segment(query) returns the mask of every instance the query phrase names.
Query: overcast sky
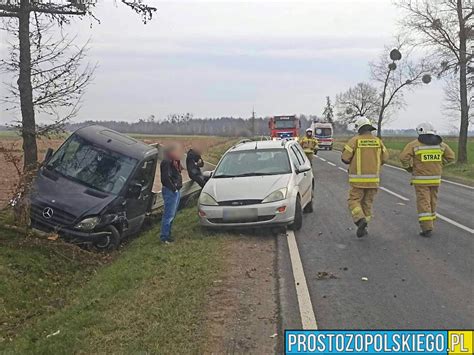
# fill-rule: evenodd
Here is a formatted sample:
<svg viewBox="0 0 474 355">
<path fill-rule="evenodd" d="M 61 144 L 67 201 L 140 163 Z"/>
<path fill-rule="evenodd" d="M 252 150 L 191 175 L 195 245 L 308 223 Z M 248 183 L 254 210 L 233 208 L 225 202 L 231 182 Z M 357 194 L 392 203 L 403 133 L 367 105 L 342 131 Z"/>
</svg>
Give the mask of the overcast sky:
<svg viewBox="0 0 474 355">
<path fill-rule="evenodd" d="M 120 120 L 133 121 L 150 116 L 165 117 L 170 113 L 192 112 L 195 117 L 250 116 L 253 106 L 258 116 L 296 113 L 321 114 L 328 94 L 333 100 L 336 94 L 361 81 L 369 80 L 368 62 L 376 58 L 391 41 L 396 30 L 398 13 L 390 0 L 345 0 L 277 1 L 255 0 L 250 2 L 230 1 L 151 1 L 159 9 L 153 20 L 146 25 L 129 9 L 110 0 L 105 0 L 99 5 L 96 13 L 101 23 L 93 23 L 91 30 L 89 20 L 78 21 L 66 29 L 71 33 L 80 33 L 82 40 L 91 37 L 89 57 L 90 61 L 99 64 L 93 82 L 87 90 L 80 114 L 74 121 L 93 120 Z M 423 121 L 429 120 L 438 125 L 440 131 L 449 129 L 453 122 L 444 120 L 441 110 L 443 96 L 441 84 L 435 82 L 406 95 L 407 106 L 389 127 L 410 128 Z M 12 120 L 12 116 L 2 110 L 0 124 Z"/>
</svg>

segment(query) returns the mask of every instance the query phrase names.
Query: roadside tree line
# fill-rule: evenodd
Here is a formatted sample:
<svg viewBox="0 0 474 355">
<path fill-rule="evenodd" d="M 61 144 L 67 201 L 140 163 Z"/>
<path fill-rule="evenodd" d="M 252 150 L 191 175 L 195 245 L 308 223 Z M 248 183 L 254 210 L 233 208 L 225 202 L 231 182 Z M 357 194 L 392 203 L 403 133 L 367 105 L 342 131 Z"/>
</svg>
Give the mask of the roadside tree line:
<svg viewBox="0 0 474 355">
<path fill-rule="evenodd" d="M 190 119 L 191 114 L 173 114 L 161 119 L 151 116 L 146 119 L 139 119 L 133 122 L 123 121 L 89 121 L 65 125 L 65 129 L 72 131 L 86 125 L 97 124 L 125 133 L 165 135 L 203 135 L 218 136 L 241 137 L 249 137 L 253 135 L 262 136 L 269 136 L 268 117 L 255 117 L 253 122 L 251 118 L 233 117 L 203 118 L 194 117 Z M 299 117 L 303 128 L 309 127 L 311 119 L 315 117 L 314 115 L 306 115 L 300 114 Z"/>
</svg>

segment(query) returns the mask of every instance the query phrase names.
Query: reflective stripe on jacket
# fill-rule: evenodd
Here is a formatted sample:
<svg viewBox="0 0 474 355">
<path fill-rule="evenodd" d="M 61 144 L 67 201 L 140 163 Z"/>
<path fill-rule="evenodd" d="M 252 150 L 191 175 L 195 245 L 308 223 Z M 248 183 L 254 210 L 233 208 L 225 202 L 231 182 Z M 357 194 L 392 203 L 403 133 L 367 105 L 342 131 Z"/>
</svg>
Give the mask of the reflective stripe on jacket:
<svg viewBox="0 0 474 355">
<path fill-rule="evenodd" d="M 442 142 L 437 145 L 425 145 L 418 140 L 414 140 L 406 145 L 406 146 L 400 154 L 400 159 L 404 168 L 413 167 L 411 183 L 412 185 L 435 186 L 439 186 L 441 182 L 441 178 L 443 165 L 448 164 L 454 161 L 455 155 L 451 148 L 446 144 Z"/>
<path fill-rule="evenodd" d="M 349 182 L 352 186 L 362 188 L 375 188 L 379 186 L 380 178 L 380 171 L 381 165 L 385 163 L 388 159 L 388 153 L 383 143 L 379 138 L 375 137 L 370 133 L 366 133 L 361 135 L 356 136 L 349 140 L 345 146 L 341 157 L 342 161 L 349 165 Z"/>
</svg>

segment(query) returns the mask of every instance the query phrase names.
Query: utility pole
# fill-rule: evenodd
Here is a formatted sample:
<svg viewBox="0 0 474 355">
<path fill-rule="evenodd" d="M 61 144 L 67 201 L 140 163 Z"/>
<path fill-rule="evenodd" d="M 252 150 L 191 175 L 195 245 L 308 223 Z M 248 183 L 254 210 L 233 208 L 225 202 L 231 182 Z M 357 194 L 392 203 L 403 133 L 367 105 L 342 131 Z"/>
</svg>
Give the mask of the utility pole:
<svg viewBox="0 0 474 355">
<path fill-rule="evenodd" d="M 255 117 L 255 113 L 254 108 L 253 106 L 252 113 L 251 123 L 252 125 L 252 137 L 255 137 L 256 135 Z"/>
</svg>

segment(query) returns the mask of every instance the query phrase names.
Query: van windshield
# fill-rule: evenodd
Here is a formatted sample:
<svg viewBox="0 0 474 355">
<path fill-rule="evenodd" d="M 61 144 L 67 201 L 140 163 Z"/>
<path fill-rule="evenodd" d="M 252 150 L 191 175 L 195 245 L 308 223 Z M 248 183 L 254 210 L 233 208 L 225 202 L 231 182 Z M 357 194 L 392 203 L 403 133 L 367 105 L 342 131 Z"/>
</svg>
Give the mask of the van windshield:
<svg viewBox="0 0 474 355">
<path fill-rule="evenodd" d="M 55 172 L 65 177 L 76 181 L 100 191 L 114 194 L 118 194 L 131 174 L 137 162 L 137 160 L 122 155 L 93 145 L 84 139 L 74 134 L 53 156 L 46 166 L 48 170 Z"/>
<path fill-rule="evenodd" d="M 332 135 L 332 129 L 330 128 L 316 128 L 315 131 L 315 135 L 321 137 L 331 137 Z"/>
<path fill-rule="evenodd" d="M 216 170 L 213 176 L 214 178 L 237 177 L 251 176 L 278 175 L 287 174 L 291 173 L 291 167 L 289 161 L 288 154 L 285 149 L 267 149 L 263 150 L 251 150 L 231 152 L 225 155 Z"/>
</svg>

